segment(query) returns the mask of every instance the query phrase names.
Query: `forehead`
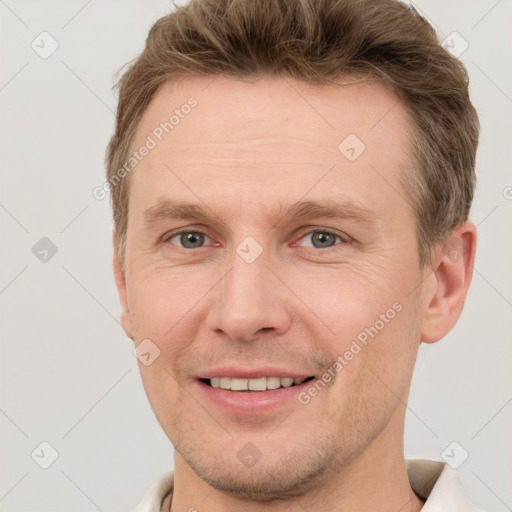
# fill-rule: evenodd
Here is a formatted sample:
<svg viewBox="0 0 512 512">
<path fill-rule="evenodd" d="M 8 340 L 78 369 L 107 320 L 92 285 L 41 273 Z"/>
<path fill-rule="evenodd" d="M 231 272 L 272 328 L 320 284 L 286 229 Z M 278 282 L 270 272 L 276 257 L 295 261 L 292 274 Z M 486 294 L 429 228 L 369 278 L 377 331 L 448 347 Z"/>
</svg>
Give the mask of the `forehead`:
<svg viewBox="0 0 512 512">
<path fill-rule="evenodd" d="M 130 209 L 158 199 L 166 193 L 185 192 L 194 200 L 194 194 L 211 194 L 213 189 L 222 200 L 237 199 L 239 203 L 243 196 L 268 202 L 273 196 L 286 194 L 298 198 L 310 188 L 319 194 L 334 188 L 346 195 L 360 195 L 354 200 L 371 202 L 378 195 L 387 194 L 389 202 L 406 193 L 400 190 L 399 172 L 409 161 L 409 133 L 411 124 L 405 108 L 387 88 L 377 82 L 340 78 L 335 85 L 313 85 L 282 77 L 266 77 L 253 81 L 241 81 L 219 76 L 188 78 L 165 83 L 156 93 L 139 123 L 132 148 L 136 150 L 151 141 L 152 148 L 139 163 L 130 177 L 130 189 L 136 188 L 138 198 L 133 199 L 130 191 Z"/>
<path fill-rule="evenodd" d="M 265 77 L 251 81 L 234 80 L 227 77 L 194 77 L 165 82 L 154 95 L 139 124 L 135 137 L 139 140 L 170 120 L 172 127 L 168 134 L 164 131 L 163 138 L 179 138 L 181 144 L 203 142 L 227 142 L 248 136 L 252 138 L 291 135 L 300 139 L 318 143 L 337 151 L 340 138 L 351 130 L 365 143 L 371 144 L 382 132 L 391 129 L 400 133 L 408 129 L 410 124 L 404 107 L 390 90 L 377 81 L 356 79 L 351 77 L 339 78 L 333 85 L 318 85 L 283 77 Z M 184 122 L 188 117 L 192 121 Z"/>
</svg>

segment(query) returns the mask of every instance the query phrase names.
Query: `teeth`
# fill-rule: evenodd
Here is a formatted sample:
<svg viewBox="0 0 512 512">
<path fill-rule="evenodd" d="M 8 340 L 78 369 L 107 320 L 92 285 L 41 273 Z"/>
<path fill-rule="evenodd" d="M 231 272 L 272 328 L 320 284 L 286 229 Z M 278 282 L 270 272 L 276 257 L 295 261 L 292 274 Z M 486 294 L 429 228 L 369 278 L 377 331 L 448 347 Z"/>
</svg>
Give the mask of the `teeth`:
<svg viewBox="0 0 512 512">
<path fill-rule="evenodd" d="M 239 391 L 248 390 L 248 386 L 249 382 L 248 379 L 231 378 L 231 382 L 230 389 L 234 391 Z"/>
<path fill-rule="evenodd" d="M 289 387 L 293 385 L 298 385 L 304 382 L 307 378 L 296 378 L 286 377 L 282 378 L 278 377 L 265 377 L 250 379 L 246 379 L 223 377 L 215 377 L 210 380 L 211 387 L 234 391 L 243 391 L 247 390 L 254 391 L 261 391 L 277 389 L 281 387 Z"/>
<path fill-rule="evenodd" d="M 278 377 L 270 377 L 266 378 L 266 386 L 268 390 L 278 389 L 281 385 L 281 379 Z"/>
<path fill-rule="evenodd" d="M 263 378 L 253 379 L 248 379 L 248 389 L 252 391 L 265 391 L 267 388 L 266 378 L 264 376 Z"/>
<path fill-rule="evenodd" d="M 223 377 L 219 379 L 219 387 L 223 388 L 224 389 L 230 389 L 231 382 L 231 378 L 227 377 Z"/>
</svg>

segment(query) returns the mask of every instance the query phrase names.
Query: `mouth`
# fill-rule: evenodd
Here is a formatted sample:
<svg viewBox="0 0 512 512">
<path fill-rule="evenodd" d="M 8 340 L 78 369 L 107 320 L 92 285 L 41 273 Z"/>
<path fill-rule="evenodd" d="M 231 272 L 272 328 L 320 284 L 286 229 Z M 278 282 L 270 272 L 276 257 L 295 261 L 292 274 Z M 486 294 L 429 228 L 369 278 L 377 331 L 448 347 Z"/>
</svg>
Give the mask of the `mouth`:
<svg viewBox="0 0 512 512">
<path fill-rule="evenodd" d="M 224 377 L 214 377 L 210 379 L 205 378 L 199 380 L 210 387 L 228 391 L 243 392 L 262 392 L 294 387 L 310 381 L 315 378 L 312 376 L 299 378 L 271 376 L 272 377 L 262 377 L 246 379 L 242 378 Z"/>
<path fill-rule="evenodd" d="M 199 393 L 211 404 L 230 416 L 235 415 L 239 420 L 242 416 L 249 420 L 253 417 L 257 422 L 268 414 L 277 413 L 285 408 L 303 407 L 298 397 L 308 387 L 315 376 L 309 376 L 307 372 L 275 367 L 243 368 L 227 365 L 222 368 L 212 368 L 203 370 L 196 376 L 194 385 Z"/>
</svg>

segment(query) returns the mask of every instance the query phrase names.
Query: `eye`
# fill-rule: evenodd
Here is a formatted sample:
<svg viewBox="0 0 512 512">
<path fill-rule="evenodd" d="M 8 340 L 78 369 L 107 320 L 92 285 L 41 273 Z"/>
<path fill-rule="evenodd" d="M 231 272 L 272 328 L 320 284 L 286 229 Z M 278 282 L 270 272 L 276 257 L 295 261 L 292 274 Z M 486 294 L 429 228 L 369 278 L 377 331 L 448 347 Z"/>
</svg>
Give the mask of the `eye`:
<svg viewBox="0 0 512 512">
<path fill-rule="evenodd" d="M 181 246 L 186 249 L 196 249 L 201 247 L 205 244 L 205 239 L 210 240 L 210 238 L 204 233 L 197 231 L 180 231 L 182 232 L 175 233 L 164 240 L 166 242 L 170 242 L 174 245 Z M 176 239 L 178 241 L 173 241 Z"/>
<path fill-rule="evenodd" d="M 306 247 L 312 247 L 316 249 L 327 249 L 349 241 L 347 237 L 325 228 L 309 232 L 301 237 L 297 244 Z M 202 247 L 209 242 L 211 243 L 210 237 L 204 233 L 200 231 L 185 230 L 170 235 L 163 240 L 165 243 L 169 242 L 172 244 L 185 249 L 197 249 Z M 304 240 L 306 243 L 299 243 Z"/>
<path fill-rule="evenodd" d="M 336 242 L 337 238 L 341 242 L 347 242 L 348 240 L 342 237 L 342 235 L 336 233 L 330 230 L 324 229 L 312 231 L 302 237 L 300 240 L 310 241 L 309 245 L 308 243 L 304 244 L 301 246 L 312 247 L 318 249 L 334 247 L 338 243 Z"/>
</svg>

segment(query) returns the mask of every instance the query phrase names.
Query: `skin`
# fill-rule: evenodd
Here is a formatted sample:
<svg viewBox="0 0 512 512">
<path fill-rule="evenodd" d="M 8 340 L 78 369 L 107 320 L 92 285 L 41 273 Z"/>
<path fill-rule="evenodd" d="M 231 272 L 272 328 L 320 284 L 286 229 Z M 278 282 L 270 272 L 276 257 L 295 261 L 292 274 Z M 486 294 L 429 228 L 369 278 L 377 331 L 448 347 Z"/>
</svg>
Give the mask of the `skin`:
<svg viewBox="0 0 512 512">
<path fill-rule="evenodd" d="M 266 77 L 251 82 L 205 77 L 164 84 L 152 100 L 138 127 L 134 147 L 140 147 L 158 124 L 193 96 L 199 103 L 138 165 L 131 175 L 125 270 L 114 255 L 114 268 L 122 309 L 122 326 L 136 346 L 148 337 L 161 352 L 151 365 L 139 364 L 145 389 L 158 421 L 175 447 L 175 476 L 171 510 L 246 511 L 356 510 L 377 511 L 418 511 L 424 503 L 410 489 L 403 454 L 404 418 L 412 373 L 420 342 L 437 342 L 456 324 L 471 280 L 476 242 L 475 226 L 468 222 L 455 229 L 449 240 L 450 251 L 435 246 L 432 267 L 420 267 L 413 210 L 400 180 L 400 172 L 410 172 L 409 119 L 405 108 L 381 85 L 370 82 L 328 86 L 309 85 L 289 79 Z M 246 369 L 274 365 L 318 378 L 350 348 L 352 341 L 397 302 L 402 308 L 307 405 L 294 398 L 264 413 L 257 410 L 248 415 L 226 412 L 202 393 L 196 377 L 202 371 L 225 364 Z M 268 217 L 280 204 L 327 199 L 355 203 L 367 209 L 365 219 Z M 162 219 L 148 227 L 143 213 L 165 198 L 204 205 L 212 215 L 211 221 L 199 222 L 193 219 Z M 337 147 L 351 132 L 364 142 L 366 149 L 355 161 L 349 161 Z M 235 249 L 248 235 L 258 241 L 263 253 L 250 264 Z M 207 234 L 202 245 L 190 249 L 175 232 L 180 229 Z M 257 463 L 248 468 L 236 455 L 249 442 L 262 454 Z M 336 231 L 331 244 L 314 245 L 325 228 Z"/>
</svg>

